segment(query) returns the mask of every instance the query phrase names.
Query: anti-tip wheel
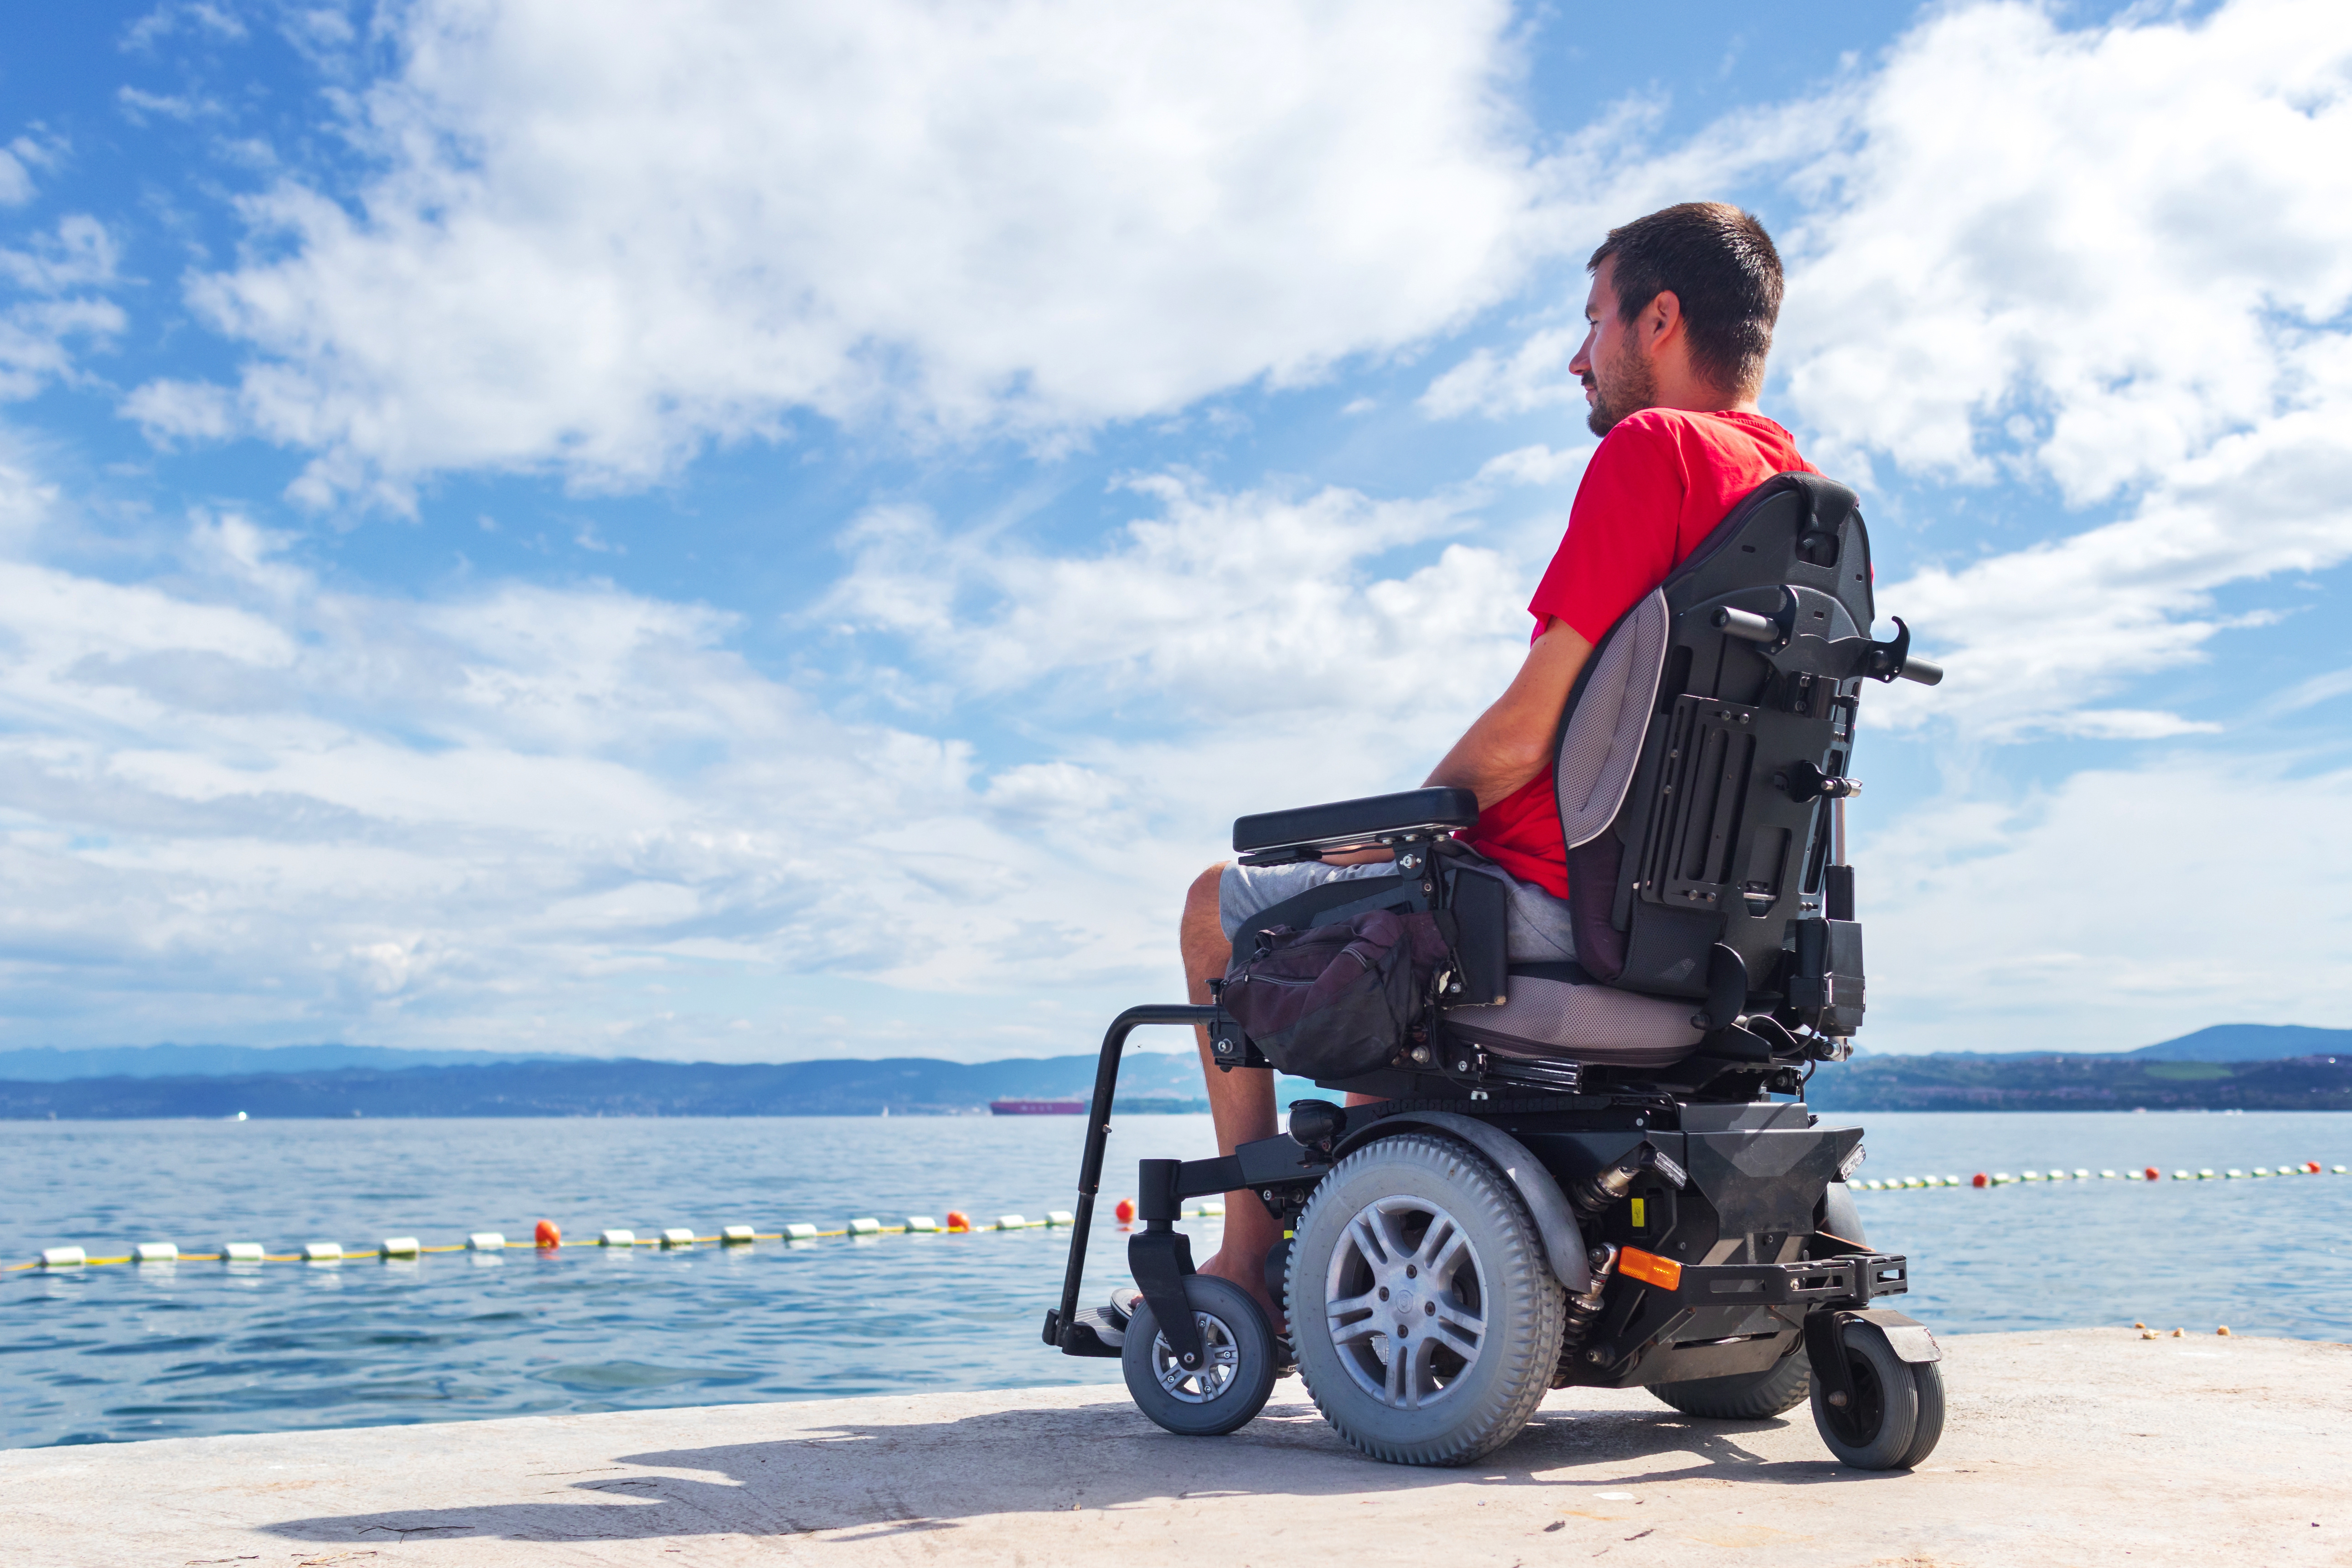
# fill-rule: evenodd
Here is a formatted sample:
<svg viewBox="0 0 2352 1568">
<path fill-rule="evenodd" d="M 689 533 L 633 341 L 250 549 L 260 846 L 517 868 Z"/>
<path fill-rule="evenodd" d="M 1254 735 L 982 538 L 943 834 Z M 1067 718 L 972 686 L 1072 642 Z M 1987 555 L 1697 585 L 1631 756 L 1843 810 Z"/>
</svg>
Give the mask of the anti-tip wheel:
<svg viewBox="0 0 2352 1568">
<path fill-rule="evenodd" d="M 1822 1377 L 1814 1378 L 1811 1396 L 1817 1429 L 1832 1454 L 1847 1466 L 1871 1470 L 1906 1469 L 1922 1463 L 1937 1445 L 1944 1423 L 1945 1403 L 1940 1370 L 1934 1363 L 1909 1363 L 1898 1357 L 1884 1331 L 1873 1323 L 1847 1322 L 1839 1332 L 1852 1392 L 1839 1403 Z"/>
<path fill-rule="evenodd" d="M 1185 1289 L 1207 1354 L 1205 1365 L 1195 1371 L 1182 1367 L 1162 1334 L 1148 1301 L 1139 1300 L 1127 1326 L 1121 1357 L 1125 1381 L 1139 1408 L 1160 1426 L 1181 1436 L 1211 1436 L 1230 1434 L 1254 1418 L 1265 1405 L 1275 1381 L 1277 1359 L 1274 1334 L 1263 1310 L 1244 1290 L 1225 1279 L 1196 1274 L 1185 1277 Z"/>
</svg>

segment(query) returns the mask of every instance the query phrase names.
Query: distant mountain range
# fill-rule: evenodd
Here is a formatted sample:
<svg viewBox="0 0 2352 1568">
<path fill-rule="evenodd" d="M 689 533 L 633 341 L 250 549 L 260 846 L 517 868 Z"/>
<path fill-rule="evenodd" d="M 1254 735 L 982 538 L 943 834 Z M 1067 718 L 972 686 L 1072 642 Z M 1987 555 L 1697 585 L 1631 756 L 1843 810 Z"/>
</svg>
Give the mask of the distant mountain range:
<svg viewBox="0 0 2352 1568">
<path fill-rule="evenodd" d="M 276 1072 L 318 1072 L 362 1068 L 393 1070 L 411 1068 L 575 1058 L 546 1053 L 500 1054 L 454 1050 L 441 1051 L 331 1044 L 265 1047 L 206 1045 L 161 1045 L 71 1049 L 39 1047 L 0 1050 L 0 1081 L 48 1082 L 110 1077 L 152 1078 L 204 1077 Z"/>
<path fill-rule="evenodd" d="M 239 1076 L 275 1073 L 312 1074 L 354 1068 L 396 1071 L 421 1067 L 477 1067 L 529 1062 L 578 1062 L 600 1059 L 557 1053 L 499 1053 L 425 1050 L 328 1044 L 271 1047 L 163 1044 L 152 1046 L 65 1049 L 51 1047 L 0 1049 L 0 1081 L 37 1082 L 121 1077 L 146 1079 Z M 2155 1060 L 2201 1061 L 2263 1061 L 2352 1052 L 2352 1029 L 2225 1023 L 2165 1042 L 2121 1053 L 2011 1052 L 1968 1054 L 1992 1057 L 2032 1055 L 2121 1056 Z M 1090 1086 L 1095 1058 L 1088 1056 L 981 1064 L 982 1069 L 1083 1063 L 1086 1072 L 1066 1091 L 1078 1093 Z M 1188 1053 L 1151 1052 L 1189 1065 L 1194 1058 Z M 788 1064 L 856 1068 L 856 1062 Z M 942 1068 L 956 1066 L 929 1058 L 907 1058 Z M 1197 1093 L 1200 1080 L 1194 1076 L 1186 1087 Z"/>
<path fill-rule="evenodd" d="M 2148 1060 L 2225 1062 L 2272 1061 L 2305 1057 L 2352 1054 L 2352 1029 L 2334 1029 L 2289 1025 L 2228 1024 L 2214 1026 L 2175 1039 L 2121 1054 Z"/>
<path fill-rule="evenodd" d="M 1090 1092 L 1097 1059 L 1091 1055 L 966 1064 L 921 1058 L 767 1064 L 709 1064 L 555 1056 L 528 1057 L 326 1045 L 272 1048 L 172 1045 L 89 1051 L 0 1050 L 0 1119 L 289 1118 L 539 1116 L 982 1114 L 992 1100 L 1069 1098 Z M 1809 1098 L 1823 1110 L 2231 1108 L 2352 1110 L 2352 1029 L 2228 1024 L 2126 1053 L 1868 1054 L 1816 1076 Z M 1119 1108 L 1128 1113 L 1206 1110 L 1197 1058 L 1189 1052 L 1132 1052 L 1122 1068 Z M 1298 1079 L 1278 1079 L 1283 1100 L 1323 1092 Z"/>
<path fill-rule="evenodd" d="M 1089 1056 L 964 1064 L 930 1059 L 830 1060 L 785 1064 L 717 1064 L 567 1058 L 471 1064 L 280 1072 L 0 1081 L 0 1120 L 254 1117 L 270 1119 L 376 1117 L 984 1114 L 994 1099 L 1060 1099 L 1090 1093 L 1097 1058 Z M 1119 1107 L 1129 1112 L 1205 1110 L 1197 1056 L 1188 1053 L 1132 1053 L 1122 1066 Z"/>
<path fill-rule="evenodd" d="M 1890 1110 L 2352 1110 L 2352 1050 L 2341 1054 L 2263 1061 L 2147 1058 L 2138 1055 L 1871 1056 L 1817 1072 L 1807 1092 L 1808 1104 L 1819 1111 L 1837 1113 Z"/>
</svg>

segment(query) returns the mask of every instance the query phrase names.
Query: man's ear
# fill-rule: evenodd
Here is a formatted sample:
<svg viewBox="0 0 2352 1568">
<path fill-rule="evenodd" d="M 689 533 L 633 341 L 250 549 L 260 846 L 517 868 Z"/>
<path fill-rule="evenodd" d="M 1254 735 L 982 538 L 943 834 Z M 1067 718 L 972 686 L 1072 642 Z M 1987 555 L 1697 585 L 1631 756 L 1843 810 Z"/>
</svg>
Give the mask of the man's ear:
<svg viewBox="0 0 2352 1568">
<path fill-rule="evenodd" d="M 1640 342 L 1646 351 L 1654 353 L 1675 335 L 1684 322 L 1678 296 L 1671 290 L 1661 290 L 1645 307 L 1636 323 Z"/>
</svg>

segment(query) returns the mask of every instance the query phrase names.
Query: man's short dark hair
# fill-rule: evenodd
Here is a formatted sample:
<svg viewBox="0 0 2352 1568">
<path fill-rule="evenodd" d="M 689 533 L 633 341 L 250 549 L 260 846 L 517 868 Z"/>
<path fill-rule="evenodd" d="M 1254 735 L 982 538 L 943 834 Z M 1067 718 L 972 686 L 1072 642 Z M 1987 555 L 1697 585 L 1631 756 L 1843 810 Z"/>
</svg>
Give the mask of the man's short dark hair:
<svg viewBox="0 0 2352 1568">
<path fill-rule="evenodd" d="M 1749 395 L 1760 387 L 1783 290 L 1783 270 L 1772 241 L 1757 217 L 1727 203 L 1696 202 L 1669 206 L 1612 230 L 1587 264 L 1591 272 L 1613 258 L 1612 280 L 1622 320 L 1631 325 L 1661 291 L 1675 293 L 1686 327 L 1694 368 L 1721 392 Z"/>
</svg>

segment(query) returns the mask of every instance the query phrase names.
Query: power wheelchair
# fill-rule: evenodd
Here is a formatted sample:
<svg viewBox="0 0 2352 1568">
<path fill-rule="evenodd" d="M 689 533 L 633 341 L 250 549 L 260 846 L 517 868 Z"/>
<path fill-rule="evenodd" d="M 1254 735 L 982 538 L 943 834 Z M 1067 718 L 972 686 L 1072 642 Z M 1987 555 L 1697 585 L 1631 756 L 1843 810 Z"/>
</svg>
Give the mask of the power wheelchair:
<svg viewBox="0 0 2352 1568">
<path fill-rule="evenodd" d="M 1082 1273 L 1121 1052 L 1138 1026 L 1204 1025 L 1220 1071 L 1274 1067 L 1224 1005 L 1135 1006 L 1113 1022 L 1101 1047 L 1064 1290 L 1044 1321 L 1044 1342 L 1072 1356 L 1118 1356 L 1140 1408 L 1174 1433 L 1222 1435 L 1253 1419 L 1291 1364 L 1340 1436 L 1371 1458 L 1416 1465 L 1467 1464 L 1508 1442 L 1551 1388 L 1643 1386 L 1688 1415 L 1763 1418 L 1807 1400 L 1829 1449 L 1859 1468 L 1906 1468 L 1925 1460 L 1944 1424 L 1939 1349 L 1926 1327 L 1883 1303 L 1907 1289 L 1907 1259 L 1869 1247 L 1845 1180 L 1863 1157 L 1861 1130 L 1819 1126 L 1801 1098 L 1813 1069 L 1847 1059 L 1864 1009 L 1862 946 L 1843 826 L 1858 706 L 1866 680 L 1940 681 L 1941 670 L 1909 652 L 1909 628 L 1875 642 L 1867 535 L 1853 493 L 1811 473 L 1777 475 L 1734 509 L 1685 563 L 1610 629 L 1576 682 L 1559 731 L 1554 775 L 1568 854 L 1576 962 L 1515 965 L 1507 956 L 1505 885 L 1454 834 L 1478 816 L 1469 791 L 1433 788 L 1241 818 L 1233 843 L 1245 864 L 1282 864 L 1371 846 L 1392 851 L 1392 871 L 1326 883 L 1263 912 L 1235 935 L 1236 968 L 1270 931 L 1303 931 L 1379 910 L 1436 915 L 1446 950 L 1382 1065 L 1318 1085 L 1381 1098 L 1355 1108 L 1312 1099 L 1293 1105 L 1286 1132 L 1209 1161 L 1141 1160 L 1129 1262 L 1140 1300 L 1081 1310 Z M 1282 1226 L 1265 1280 L 1289 1318 L 1286 1341 L 1245 1290 L 1193 1271 L 1188 1238 L 1174 1227 L 1185 1198 L 1253 1192 Z"/>
</svg>

